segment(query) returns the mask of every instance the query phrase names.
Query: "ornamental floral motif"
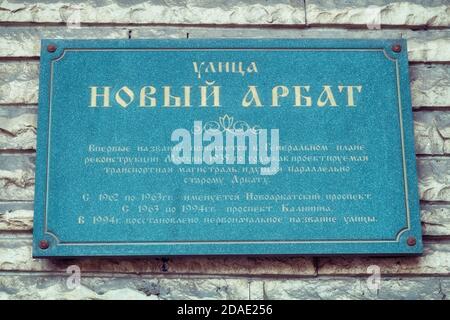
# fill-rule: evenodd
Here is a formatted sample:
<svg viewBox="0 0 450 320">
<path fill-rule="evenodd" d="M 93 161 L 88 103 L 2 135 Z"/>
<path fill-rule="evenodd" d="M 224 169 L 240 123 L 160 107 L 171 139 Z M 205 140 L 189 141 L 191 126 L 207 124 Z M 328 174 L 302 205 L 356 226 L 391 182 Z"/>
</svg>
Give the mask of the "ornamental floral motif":
<svg viewBox="0 0 450 320">
<path fill-rule="evenodd" d="M 202 128 L 194 127 L 194 133 L 200 133 L 198 132 L 209 130 L 221 132 L 230 132 L 234 133 L 241 132 L 245 132 L 249 130 L 257 134 L 260 129 L 262 129 L 258 126 L 250 126 L 247 122 L 240 120 L 235 121 L 233 116 L 226 114 L 223 117 L 219 117 L 218 121 L 209 121 L 204 124 Z"/>
</svg>

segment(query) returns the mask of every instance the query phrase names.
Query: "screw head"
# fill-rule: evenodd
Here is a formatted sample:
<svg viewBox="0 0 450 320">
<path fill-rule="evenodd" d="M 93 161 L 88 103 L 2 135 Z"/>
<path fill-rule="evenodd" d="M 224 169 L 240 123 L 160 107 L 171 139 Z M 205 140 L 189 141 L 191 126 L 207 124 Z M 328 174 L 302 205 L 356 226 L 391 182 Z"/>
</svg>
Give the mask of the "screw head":
<svg viewBox="0 0 450 320">
<path fill-rule="evenodd" d="M 50 52 L 55 52 L 57 48 L 56 49 L 56 45 L 52 44 L 49 44 L 47 47 L 47 51 Z"/>
<path fill-rule="evenodd" d="M 396 52 L 397 53 L 401 52 L 402 48 L 400 44 L 396 44 L 392 46 L 392 51 Z"/>
<path fill-rule="evenodd" d="M 49 248 L 49 242 L 46 240 L 41 240 L 39 243 L 39 247 L 44 250 Z"/>
<path fill-rule="evenodd" d="M 412 237 L 408 237 L 407 242 L 408 246 L 415 246 L 416 244 L 416 238 L 411 236 Z"/>
</svg>

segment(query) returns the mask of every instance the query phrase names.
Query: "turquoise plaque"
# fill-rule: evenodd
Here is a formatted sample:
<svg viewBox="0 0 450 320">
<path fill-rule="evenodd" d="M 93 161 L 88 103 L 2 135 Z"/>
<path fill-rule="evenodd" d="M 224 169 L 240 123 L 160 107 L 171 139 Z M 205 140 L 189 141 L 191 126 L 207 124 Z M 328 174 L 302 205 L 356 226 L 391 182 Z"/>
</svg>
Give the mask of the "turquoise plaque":
<svg viewBox="0 0 450 320">
<path fill-rule="evenodd" d="M 325 255 L 348 254 L 375 255 L 416 255 L 422 253 L 422 246 L 406 42 L 402 40 L 42 40 L 41 57 L 33 257 L 213 255 Z"/>
</svg>

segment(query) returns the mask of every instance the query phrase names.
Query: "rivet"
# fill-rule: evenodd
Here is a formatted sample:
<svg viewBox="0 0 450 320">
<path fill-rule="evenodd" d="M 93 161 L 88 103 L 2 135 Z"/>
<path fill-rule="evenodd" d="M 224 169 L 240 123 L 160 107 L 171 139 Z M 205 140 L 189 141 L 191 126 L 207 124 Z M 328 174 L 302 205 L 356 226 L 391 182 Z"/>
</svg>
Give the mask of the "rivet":
<svg viewBox="0 0 450 320">
<path fill-rule="evenodd" d="M 47 47 L 47 51 L 50 52 L 55 52 L 57 48 L 56 47 L 54 44 L 49 44 Z"/>
<path fill-rule="evenodd" d="M 400 44 L 396 44 L 392 46 L 392 51 L 396 52 L 397 53 L 401 52 L 402 48 Z"/>
<path fill-rule="evenodd" d="M 41 240 L 39 243 L 39 247 L 44 250 L 49 248 L 49 242 L 46 240 Z"/>
<path fill-rule="evenodd" d="M 407 242 L 408 246 L 415 246 L 416 244 L 416 238 L 411 236 L 412 237 L 408 237 Z"/>
</svg>

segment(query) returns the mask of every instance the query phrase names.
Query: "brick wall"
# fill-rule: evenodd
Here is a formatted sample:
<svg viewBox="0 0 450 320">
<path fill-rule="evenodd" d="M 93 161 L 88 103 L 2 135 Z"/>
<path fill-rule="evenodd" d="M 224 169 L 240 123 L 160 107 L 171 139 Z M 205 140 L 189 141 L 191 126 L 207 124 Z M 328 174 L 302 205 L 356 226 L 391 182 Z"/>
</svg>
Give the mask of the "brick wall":
<svg viewBox="0 0 450 320">
<path fill-rule="evenodd" d="M 444 299 L 450 296 L 450 5 L 449 0 L 362 1 L 304 0 L 235 0 L 223 1 L 181 0 L 122 0 L 41 2 L 6 0 L 0 2 L 0 299 L 15 298 L 93 298 L 98 299 L 121 298 L 164 299 L 183 298 L 258 299 L 313 299 L 324 298 L 337 299 L 417 298 Z M 240 257 L 151 258 L 147 259 L 32 260 L 31 252 L 36 134 L 36 119 L 40 38 L 114 38 L 118 39 L 157 38 L 207 38 L 407 38 L 408 43 L 417 158 L 425 249 L 424 256 L 415 258 L 297 257 L 288 258 Z M 82 272 L 81 286 L 72 290 L 68 288 L 66 268 L 71 265 L 78 265 Z M 370 264 L 381 267 L 381 289 L 371 290 L 366 281 Z M 78 21 L 82 28 L 75 28 Z"/>
</svg>

